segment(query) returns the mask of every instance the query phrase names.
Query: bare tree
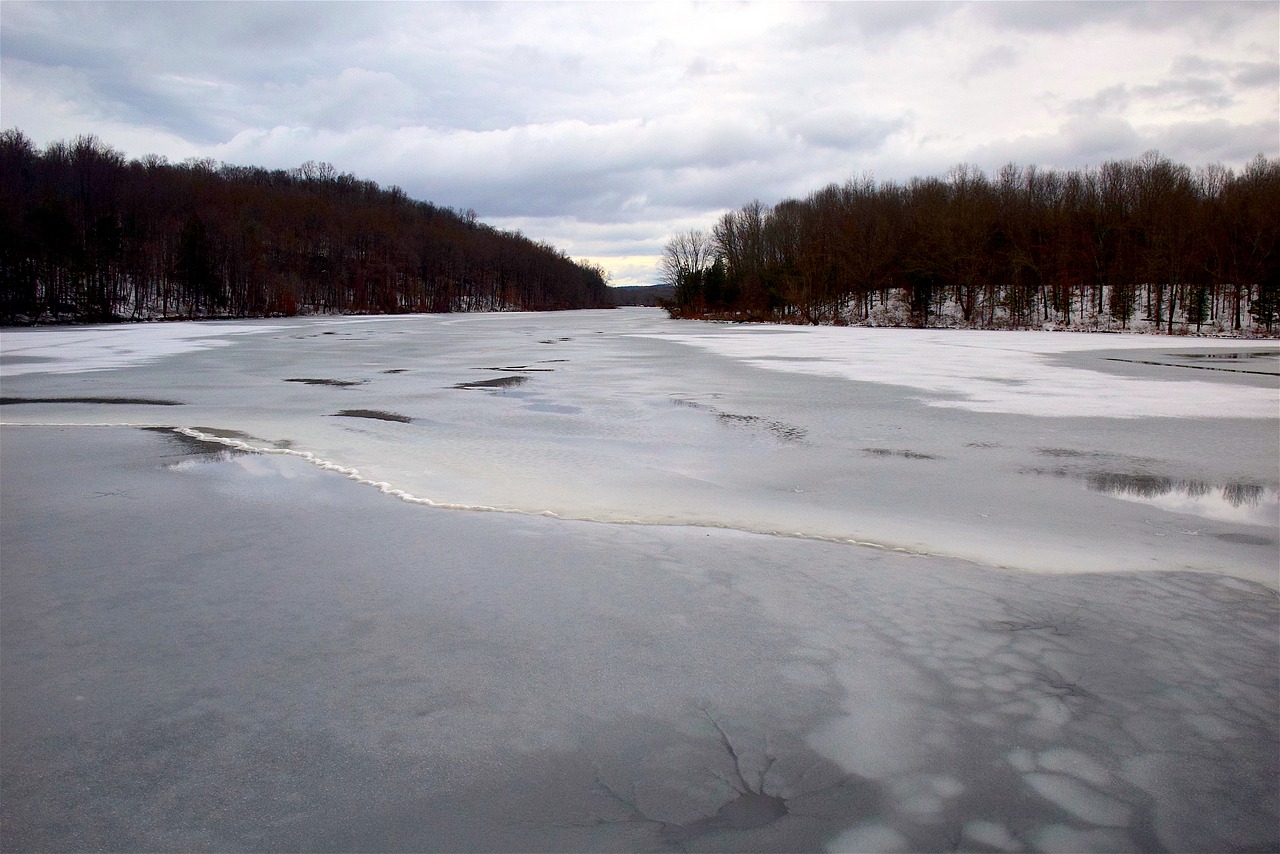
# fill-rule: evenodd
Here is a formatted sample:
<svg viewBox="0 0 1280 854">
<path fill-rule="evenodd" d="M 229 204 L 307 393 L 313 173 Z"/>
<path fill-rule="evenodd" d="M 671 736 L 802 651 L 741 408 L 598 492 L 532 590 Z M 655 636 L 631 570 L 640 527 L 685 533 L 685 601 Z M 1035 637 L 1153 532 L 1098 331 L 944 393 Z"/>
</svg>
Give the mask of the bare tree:
<svg viewBox="0 0 1280 854">
<path fill-rule="evenodd" d="M 665 245 L 659 265 L 662 283 L 674 287 L 677 305 L 687 307 L 693 305 L 701 298 L 702 277 L 714 260 L 714 244 L 705 230 L 693 229 L 675 234 Z"/>
</svg>

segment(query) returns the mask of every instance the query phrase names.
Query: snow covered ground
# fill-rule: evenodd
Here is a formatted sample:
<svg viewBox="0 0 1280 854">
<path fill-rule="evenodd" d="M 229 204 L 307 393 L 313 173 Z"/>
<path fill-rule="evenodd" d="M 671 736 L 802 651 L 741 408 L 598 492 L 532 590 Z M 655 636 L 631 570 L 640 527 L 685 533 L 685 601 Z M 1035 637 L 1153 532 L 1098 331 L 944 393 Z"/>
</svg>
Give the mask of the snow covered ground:
<svg viewBox="0 0 1280 854">
<path fill-rule="evenodd" d="M 0 332 L 0 549 L 3 688 L 0 825 L 5 848 L 461 850 L 1273 850 L 1279 845 L 1280 571 L 1280 347 L 1256 342 L 1046 334 L 750 327 L 673 322 L 650 310 L 552 314 L 313 319 Z"/>
</svg>

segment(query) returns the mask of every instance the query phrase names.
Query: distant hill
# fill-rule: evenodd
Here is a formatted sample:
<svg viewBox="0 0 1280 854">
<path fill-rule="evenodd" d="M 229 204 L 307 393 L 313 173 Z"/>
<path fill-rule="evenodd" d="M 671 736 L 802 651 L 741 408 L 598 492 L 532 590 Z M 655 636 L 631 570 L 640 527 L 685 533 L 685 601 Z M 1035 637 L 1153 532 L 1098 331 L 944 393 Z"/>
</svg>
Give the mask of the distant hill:
<svg viewBox="0 0 1280 854">
<path fill-rule="evenodd" d="M 615 305 L 622 306 L 657 306 L 665 302 L 670 303 L 675 297 L 675 288 L 671 285 L 654 285 L 650 286 L 622 286 L 610 288 L 610 295 Z"/>
<path fill-rule="evenodd" d="M 459 211 L 408 198 L 402 190 L 337 172 L 331 164 L 310 162 L 286 171 L 192 159 L 176 165 L 154 154 L 133 161 L 93 136 L 55 142 L 40 151 L 17 129 L 0 132 L 0 321 L 11 323 L 268 316 L 308 313 L 375 313 L 534 310 L 604 307 L 610 304 L 602 268 L 574 261 L 551 245 L 481 223 L 473 211 Z"/>
</svg>

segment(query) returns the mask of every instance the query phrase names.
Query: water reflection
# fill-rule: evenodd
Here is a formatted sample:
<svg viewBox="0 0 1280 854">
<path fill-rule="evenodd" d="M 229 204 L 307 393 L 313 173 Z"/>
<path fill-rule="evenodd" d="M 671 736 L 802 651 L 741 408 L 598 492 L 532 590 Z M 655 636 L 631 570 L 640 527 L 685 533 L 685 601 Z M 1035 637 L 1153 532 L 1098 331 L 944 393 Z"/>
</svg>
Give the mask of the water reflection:
<svg viewBox="0 0 1280 854">
<path fill-rule="evenodd" d="M 1197 353 L 1173 354 L 1168 354 L 1175 358 L 1225 360 L 1247 360 L 1269 358 L 1273 358 L 1277 355 L 1276 351 L 1254 351 L 1252 352 Z"/>
<path fill-rule="evenodd" d="M 1280 517 L 1280 493 L 1256 483 L 1240 482 L 1213 484 L 1196 480 L 1179 480 L 1157 475 L 1114 472 L 1095 472 L 1087 475 L 1086 480 L 1089 489 L 1123 499 L 1139 501 L 1177 512 L 1186 513 L 1220 520 L 1253 524 L 1276 525 Z"/>
</svg>

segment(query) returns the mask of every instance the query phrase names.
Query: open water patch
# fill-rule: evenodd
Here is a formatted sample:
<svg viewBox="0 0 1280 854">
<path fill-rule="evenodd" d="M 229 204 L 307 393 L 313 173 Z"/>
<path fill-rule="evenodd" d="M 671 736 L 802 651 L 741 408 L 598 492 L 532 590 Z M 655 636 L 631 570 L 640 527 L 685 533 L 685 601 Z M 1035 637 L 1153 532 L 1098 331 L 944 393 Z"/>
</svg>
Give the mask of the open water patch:
<svg viewBox="0 0 1280 854">
<path fill-rule="evenodd" d="M 1086 459 L 1095 459 L 1107 456 L 1106 454 L 1094 451 L 1083 451 L 1075 449 L 1065 448 L 1050 448 L 1042 447 L 1036 449 L 1037 454 L 1057 458 Z"/>
<path fill-rule="evenodd" d="M 1224 521 L 1273 526 L 1280 522 L 1280 494 L 1274 489 L 1248 482 L 1211 483 L 1192 479 L 1176 479 L 1160 475 L 1103 471 L 1086 474 L 1085 483 L 1090 490 L 1121 499 L 1142 502 L 1174 512 L 1183 513 Z"/>
<path fill-rule="evenodd" d="M 383 410 L 361 409 L 345 409 L 335 413 L 331 417 L 361 418 L 408 424 L 414 420 L 410 417 Z"/>
<path fill-rule="evenodd" d="M 1166 367 L 1269 376 L 1280 376 L 1280 351 L 1266 351 L 1179 353 L 1164 354 L 1145 359 L 1117 357 L 1107 357 L 1107 361 Z"/>
<path fill-rule="evenodd" d="M 1280 358 L 1280 353 L 1273 351 L 1230 352 L 1222 353 L 1200 353 L 1170 354 L 1170 358 L 1202 359 L 1211 360 L 1248 360 L 1267 359 L 1274 360 Z"/>
<path fill-rule="evenodd" d="M 483 370 L 499 372 L 554 372 L 553 368 L 542 368 L 532 367 L 528 365 L 514 365 L 512 366 L 505 366 L 478 368 L 476 370 Z"/>
<path fill-rule="evenodd" d="M 728 412 L 707 404 L 684 397 L 673 397 L 670 401 L 675 405 L 713 414 L 719 423 L 726 426 L 743 428 L 768 434 L 780 442 L 803 442 L 807 436 L 806 428 L 779 421 L 753 415 Z M 713 393 L 710 397 L 720 397 Z"/>
<path fill-rule="evenodd" d="M 1166 475 L 1142 471 L 1090 470 L 1073 470 L 1066 467 L 1048 468 L 1022 468 L 1020 473 L 1078 479 L 1088 490 L 1119 499 L 1146 504 L 1165 510 L 1220 521 L 1273 527 L 1280 526 L 1280 491 L 1255 482 L 1239 481 L 1215 483 L 1194 479 L 1176 478 Z M 1275 542 L 1258 543 L 1243 539 L 1227 539 L 1230 541 L 1261 545 Z M 1080 457 L 1090 456 L 1079 452 Z"/>
<path fill-rule="evenodd" d="M 45 404 L 88 404 L 121 405 L 178 406 L 185 405 L 183 402 L 165 399 L 134 397 L 93 396 L 67 396 L 63 397 L 0 397 L 0 405 Z"/>
<path fill-rule="evenodd" d="M 935 455 L 929 454 L 908 449 L 870 448 L 862 448 L 863 452 L 868 455 L 878 457 L 894 457 L 917 460 L 935 460 L 940 458 Z"/>
<path fill-rule="evenodd" d="M 164 427 L 143 427 L 145 431 L 164 435 L 178 452 L 172 455 L 181 458 L 176 462 L 165 464 L 164 468 L 173 469 L 192 462 L 205 463 L 222 461 L 253 452 L 239 447 L 228 446 L 220 437 L 207 438 L 190 432 L 180 432 Z"/>
<path fill-rule="evenodd" d="M 1221 541 L 1247 545 L 1266 546 L 1273 546 L 1277 544 L 1277 540 L 1274 538 L 1250 534 L 1231 532 L 1224 532 L 1213 535 Z"/>
<path fill-rule="evenodd" d="M 315 385 L 339 387 L 349 387 L 364 384 L 365 380 L 341 380 L 329 378 L 288 378 L 283 381 L 287 382 L 311 385 Z"/>
<path fill-rule="evenodd" d="M 583 411 L 581 407 L 566 405 L 539 403 L 531 403 L 522 407 L 523 409 L 538 412 L 568 415 L 574 415 L 579 414 Z"/>
<path fill-rule="evenodd" d="M 463 382 L 455 384 L 452 388 L 462 389 L 500 390 L 520 386 L 528 381 L 528 376 L 513 375 L 484 380 Z"/>
</svg>

